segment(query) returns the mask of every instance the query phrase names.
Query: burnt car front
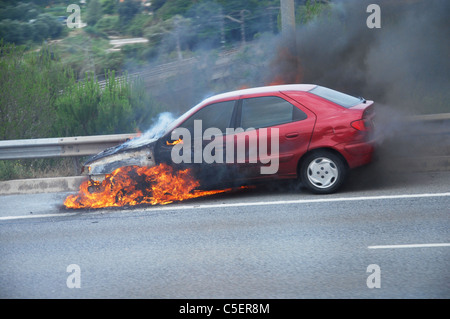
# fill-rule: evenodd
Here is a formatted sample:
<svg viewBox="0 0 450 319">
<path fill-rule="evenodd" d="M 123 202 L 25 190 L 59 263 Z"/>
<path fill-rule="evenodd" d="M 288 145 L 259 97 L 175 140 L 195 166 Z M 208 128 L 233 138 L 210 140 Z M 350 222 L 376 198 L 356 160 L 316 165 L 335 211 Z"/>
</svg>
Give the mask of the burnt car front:
<svg viewBox="0 0 450 319">
<path fill-rule="evenodd" d="M 89 176 L 90 180 L 97 182 L 103 181 L 106 175 L 110 174 L 119 168 L 130 166 L 150 167 L 158 165 L 155 157 L 156 149 L 158 144 L 158 140 L 179 124 L 185 118 L 182 116 L 176 120 L 168 111 L 160 114 L 151 128 L 147 132 L 140 136 L 129 140 L 119 145 L 105 149 L 105 150 L 89 158 L 84 164 L 82 168 L 82 174 Z"/>
<path fill-rule="evenodd" d="M 111 173 L 118 168 L 129 166 L 145 166 L 150 167 L 156 165 L 154 154 L 154 147 L 157 140 L 156 138 L 142 140 L 139 138 L 129 140 L 124 143 L 117 146 L 106 149 L 88 159 L 84 164 L 82 168 L 82 175 L 88 175 L 91 180 L 100 182 L 103 181 L 106 175 Z"/>
</svg>

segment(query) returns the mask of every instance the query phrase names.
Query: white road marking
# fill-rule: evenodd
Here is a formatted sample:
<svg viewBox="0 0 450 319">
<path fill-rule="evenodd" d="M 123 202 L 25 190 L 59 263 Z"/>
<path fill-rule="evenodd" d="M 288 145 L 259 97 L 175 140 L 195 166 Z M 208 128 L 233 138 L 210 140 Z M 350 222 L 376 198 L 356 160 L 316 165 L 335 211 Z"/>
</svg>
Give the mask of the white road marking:
<svg viewBox="0 0 450 319">
<path fill-rule="evenodd" d="M 0 220 L 10 220 L 21 219 L 38 218 L 57 217 L 70 216 L 75 215 L 80 213 L 59 213 L 57 214 L 32 214 L 28 215 L 10 216 L 4 216 L 0 217 Z"/>
<path fill-rule="evenodd" d="M 438 247 L 450 247 L 450 243 L 430 243 L 428 244 L 413 244 L 393 245 L 384 245 L 372 246 L 368 246 L 369 249 L 387 249 L 406 248 L 419 248 Z"/>
<path fill-rule="evenodd" d="M 152 212 L 152 211 L 179 210 L 195 209 L 216 208 L 238 207 L 255 206 L 280 205 L 298 204 L 319 203 L 341 202 L 348 201 L 361 201 L 397 199 L 418 198 L 441 197 L 446 197 L 450 196 L 450 192 L 443 193 L 408 194 L 392 195 L 369 196 L 351 197 L 325 198 L 310 199 L 288 200 L 272 201 L 250 202 L 231 203 L 223 204 L 203 204 L 181 205 L 177 205 L 153 206 L 148 208 L 144 208 L 141 210 Z M 44 218 L 70 216 L 80 214 L 80 210 L 79 211 L 72 212 L 52 214 L 44 214 L 13 216 L 6 216 L 0 217 L 0 221 L 3 220 L 26 219 L 31 218 Z M 95 214 L 104 214 L 105 210 L 101 210 L 101 212 L 97 211 L 85 213 L 90 215 Z M 129 210 L 119 212 L 122 213 L 129 213 Z M 120 211 L 113 211 L 116 213 Z"/>
</svg>

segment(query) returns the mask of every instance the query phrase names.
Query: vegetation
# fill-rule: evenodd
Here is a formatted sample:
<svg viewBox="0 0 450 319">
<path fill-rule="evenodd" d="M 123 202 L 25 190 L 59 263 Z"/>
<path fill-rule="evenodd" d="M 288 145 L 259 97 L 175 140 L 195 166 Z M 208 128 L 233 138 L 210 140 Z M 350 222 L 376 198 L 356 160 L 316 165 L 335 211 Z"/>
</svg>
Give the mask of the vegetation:
<svg viewBox="0 0 450 319">
<path fill-rule="evenodd" d="M 316 64 L 320 64 L 319 70 L 328 70 L 323 64 L 332 66 L 334 72 L 326 72 L 332 83 L 336 83 L 337 59 L 341 69 L 349 65 L 357 77 L 365 71 L 355 66 L 358 61 L 368 67 L 365 53 L 371 47 L 367 43 L 378 44 L 395 68 L 379 68 L 389 70 L 400 69 L 402 75 L 414 74 L 411 70 L 422 70 L 408 81 L 402 80 L 403 85 L 392 85 L 401 101 L 396 104 L 408 106 L 412 111 L 448 112 L 447 99 L 445 67 L 436 62 L 432 65 L 433 73 L 422 67 L 411 69 L 407 64 L 403 70 L 396 65 L 408 50 L 408 56 L 419 61 L 434 62 L 433 57 L 420 60 L 429 50 L 414 50 L 412 38 L 387 45 L 379 41 L 371 41 L 378 34 L 400 23 L 397 9 L 391 17 L 385 9 L 383 13 L 383 30 L 366 30 L 368 37 L 358 37 L 363 42 L 345 41 L 339 36 L 339 46 L 318 54 L 316 49 L 322 41 L 332 42 L 330 36 L 303 38 L 302 47 L 296 47 L 302 52 L 302 70 L 297 67 L 298 56 L 286 56 L 281 50 L 275 58 L 273 36 L 281 29 L 280 0 L 155 0 L 144 2 L 140 0 L 101 0 L 73 1 L 81 6 L 81 18 L 87 27 L 71 29 L 65 23 L 68 2 L 63 0 L 3 0 L 0 4 L 0 140 L 100 134 L 125 133 L 146 130 L 155 116 L 163 109 L 179 113 L 213 92 L 266 83 L 267 77 L 275 72 L 285 76 L 293 71 L 295 76 L 312 74 L 320 81 L 326 81 L 315 69 Z M 0 161 L 0 179 L 73 174 L 72 159 L 40 159 L 38 160 Z M 320 23 L 337 18 L 331 15 L 331 1 L 309 0 L 295 0 L 296 23 L 321 30 Z M 127 74 L 145 69 L 152 72 L 153 66 L 178 60 L 183 60 L 183 77 L 174 75 L 163 79 L 155 91 L 158 98 L 151 95 L 143 80 Z M 148 42 L 117 47 L 112 47 L 111 39 L 143 36 Z M 241 48 L 226 66 L 226 70 L 214 68 L 222 57 L 219 53 L 237 47 Z M 371 80 L 372 85 L 358 81 L 360 85 L 370 87 L 382 97 L 387 83 L 381 75 L 382 81 Z M 339 16 L 337 24 L 352 36 L 358 33 L 347 19 Z M 425 85 L 424 73 L 443 78 L 440 86 Z M 217 73 L 228 74 L 224 79 L 217 80 Z M 357 43 L 356 50 L 347 43 Z M 255 39 L 251 46 L 242 45 Z M 411 35 L 422 31 L 417 27 Z M 174 86 L 180 94 L 172 94 Z M 391 75 L 391 81 L 399 80 Z M 268 65 L 268 60 L 277 66 Z M 422 40 L 432 38 L 425 35 Z M 163 104 L 171 106 L 169 110 Z"/>
<path fill-rule="evenodd" d="M 33 3 L 19 2 L 17 5 L 13 4 L 0 4 L 0 38 L 7 42 L 18 44 L 22 44 L 30 42 L 40 42 L 49 38 L 51 39 L 63 36 L 68 33 L 56 16 L 45 12 L 40 7 Z"/>
<path fill-rule="evenodd" d="M 69 29 L 63 20 L 68 14 L 66 1 L 34 0 L 22 0 L 21 2 L 7 1 L 0 2 L 0 51 L 1 90 L 5 93 L 0 96 L 0 139 L 32 138 L 71 134 L 98 134 L 131 129 L 135 126 L 144 125 L 152 113 L 136 118 L 130 115 L 130 107 L 141 110 L 143 106 L 131 105 L 140 99 L 131 96 L 143 96 L 145 90 L 136 83 L 122 83 L 118 86 L 116 75 L 122 75 L 130 65 L 139 65 L 162 56 L 171 57 L 192 56 L 192 51 L 202 48 L 217 49 L 224 45 L 238 44 L 242 41 L 240 24 L 233 20 L 246 19 L 246 36 L 248 40 L 260 33 L 273 29 L 266 23 L 260 23 L 268 17 L 265 8 L 278 4 L 279 0 L 266 0 L 262 1 L 212 0 L 193 1 L 185 0 L 157 0 L 147 7 L 139 0 L 88 0 L 86 5 L 80 4 L 82 21 L 87 23 L 87 27 L 80 29 Z M 150 40 L 147 44 L 134 45 L 118 50 L 111 50 L 109 36 L 143 36 Z M 108 113 L 105 108 L 108 103 L 113 103 L 110 126 L 101 124 L 91 116 L 82 115 L 87 107 L 95 108 L 95 114 Z M 109 95 L 98 88 L 97 79 L 105 77 L 116 93 Z M 92 95 L 92 101 L 85 101 L 80 98 L 88 93 Z M 65 119 L 65 124 L 57 123 L 55 119 Z M 276 18 L 277 10 L 268 11 Z M 73 114 L 67 112 L 70 103 Z M 119 109 L 125 113 L 115 113 Z M 154 101 L 151 106 L 157 108 Z M 112 128 L 120 124 L 121 128 Z M 143 101 L 149 102 L 146 96 Z"/>
<path fill-rule="evenodd" d="M 95 26 L 96 23 L 101 19 L 102 15 L 102 9 L 101 4 L 99 0 L 92 0 L 88 2 L 86 13 L 86 21 L 89 26 Z"/>
<path fill-rule="evenodd" d="M 63 132 L 65 136 L 112 134 L 127 133 L 148 128 L 151 120 L 160 110 L 158 106 L 146 92 L 143 82 L 139 79 L 129 80 L 116 78 L 114 70 L 106 74 L 105 87 L 101 89 L 98 80 L 91 74 L 87 74 L 83 82 L 75 82 L 72 77 L 70 84 L 58 98 L 55 103 L 57 117 L 56 122 L 56 132 Z"/>
<path fill-rule="evenodd" d="M 46 47 L 38 52 L 26 53 L 25 47 L 0 42 L 0 89 L 2 93 L 0 97 L 0 139 L 21 139 L 41 137 L 48 137 L 53 134 L 51 118 L 54 110 L 52 106 L 57 98 L 60 90 L 64 88 L 68 73 L 62 64 L 58 63 L 56 55 Z"/>
<path fill-rule="evenodd" d="M 81 20 L 88 25 L 81 29 L 71 29 L 67 27 L 65 20 L 71 12 L 67 12 L 67 1 L 59 0 L 24 0 L 18 1 L 7 0 L 0 3 L 0 37 L 5 43 L 24 44 L 30 49 L 38 49 L 43 42 L 48 42 L 57 47 L 61 54 L 61 62 L 74 69 L 77 78 L 83 78 L 87 71 L 102 76 L 106 70 L 115 70 L 117 75 L 126 71 L 130 65 L 140 65 L 158 60 L 165 61 L 169 58 L 192 56 L 192 51 L 229 48 L 259 37 L 265 33 L 278 33 L 280 28 L 279 0 L 249 0 L 245 1 L 231 0 L 156 0 L 152 1 L 132 0 L 100 0 L 74 1 L 81 6 Z M 319 13 L 325 5 L 321 1 L 309 0 L 296 0 L 297 23 L 306 23 Z M 132 48 L 113 52 L 109 43 L 110 37 L 146 37 L 150 42 Z"/>
<path fill-rule="evenodd" d="M 105 86 L 101 88 L 98 80 L 93 73 L 87 72 L 83 81 L 78 81 L 74 74 L 73 69 L 61 63 L 58 53 L 51 50 L 46 46 L 38 52 L 25 53 L 25 46 L 17 46 L 13 44 L 4 44 L 0 42 L 0 71 L 1 77 L 0 88 L 3 93 L 0 96 L 0 139 L 20 139 L 44 137 L 122 133 L 146 129 L 152 118 L 160 111 L 158 106 L 147 92 L 142 80 L 138 78 L 116 77 L 115 71 L 108 71 L 105 75 Z"/>
<path fill-rule="evenodd" d="M 0 3 L 0 123 L 0 140 L 101 134 L 124 133 L 146 130 L 155 116 L 164 109 L 162 103 L 149 93 L 142 79 L 126 75 L 146 66 L 194 57 L 204 65 L 213 66 L 218 58 L 218 52 L 238 47 L 242 44 L 257 39 L 267 39 L 281 30 L 279 0 L 154 0 L 146 2 L 139 0 L 87 0 L 85 5 L 77 1 L 81 8 L 81 18 L 87 27 L 71 29 L 65 23 L 68 2 L 61 0 L 5 0 Z M 191 81 L 191 86 L 178 96 L 167 90 L 163 93 L 172 111 L 181 103 L 191 105 L 185 101 L 198 101 L 210 93 L 252 84 L 248 79 L 258 79 L 262 68 L 267 65 L 268 57 L 254 52 L 267 52 L 271 42 L 258 41 L 256 49 L 251 51 L 244 46 L 234 63 L 226 70 L 231 75 L 224 82 L 212 81 L 214 71 L 212 67 L 187 66 L 186 78 L 172 77 L 162 87 L 180 87 Z M 0 179 L 23 177 L 35 177 L 36 171 L 48 176 L 60 168 L 68 174 L 73 174 L 73 163 L 65 158 L 48 160 L 0 161 Z M 301 24 L 309 23 L 329 6 L 326 1 L 296 0 L 296 23 Z M 114 48 L 110 43 L 111 39 L 143 36 L 148 42 Z"/>
<path fill-rule="evenodd" d="M 148 128 L 153 117 L 161 111 L 159 106 L 148 93 L 141 79 L 137 78 L 116 77 L 114 71 L 108 71 L 105 75 L 105 87 L 100 89 L 100 83 L 93 73 L 87 72 L 83 81 L 79 81 L 75 76 L 75 72 L 68 66 L 63 64 L 58 54 L 45 45 L 37 52 L 26 52 L 26 47 L 0 42 L 0 107 L 0 140 L 21 139 L 120 133 L 143 131 Z M 61 175 L 61 166 L 66 174 L 73 174 L 73 165 L 66 159 L 56 159 L 42 160 L 0 161 L 0 179 L 7 179 L 19 177 L 34 177 L 37 171 L 48 176 L 54 174 L 55 170 Z"/>
<path fill-rule="evenodd" d="M 65 20 L 71 12 L 67 12 L 67 1 L 59 0 L 5 0 L 0 3 L 0 117 L 0 140 L 121 133 L 147 130 L 154 116 L 162 110 L 161 101 L 156 101 L 148 92 L 142 79 L 127 76 L 126 70 L 133 71 L 150 62 L 165 62 L 197 55 L 203 63 L 211 65 L 217 57 L 217 50 L 240 45 L 244 41 L 260 38 L 264 33 L 277 33 L 280 26 L 276 24 L 279 19 L 279 0 L 250 0 L 246 1 L 230 0 L 156 0 L 146 3 L 139 0 L 89 0 L 85 3 L 74 1 L 81 6 L 81 20 L 88 25 L 80 29 L 71 29 L 67 27 Z M 54 176 L 74 173 L 71 159 L 40 159 L 38 160 L 0 161 L 0 179 L 35 177 L 39 175 Z M 192 68 L 190 76 L 195 79 L 189 98 L 194 101 L 205 95 L 205 90 L 220 90 L 215 83 L 209 83 L 203 71 Z M 114 51 L 109 41 L 113 37 L 144 37 L 148 39 L 148 43 L 129 45 Z M 242 61 L 235 67 L 241 71 L 248 67 L 248 53 L 244 52 Z M 183 85 L 186 80 L 175 78 L 169 85 L 176 86 Z M 177 104 L 175 100 L 188 98 L 173 96 L 170 101 Z M 303 6 L 305 1 L 296 1 L 297 6 Z M 243 27 L 246 34 L 243 40 Z"/>
</svg>

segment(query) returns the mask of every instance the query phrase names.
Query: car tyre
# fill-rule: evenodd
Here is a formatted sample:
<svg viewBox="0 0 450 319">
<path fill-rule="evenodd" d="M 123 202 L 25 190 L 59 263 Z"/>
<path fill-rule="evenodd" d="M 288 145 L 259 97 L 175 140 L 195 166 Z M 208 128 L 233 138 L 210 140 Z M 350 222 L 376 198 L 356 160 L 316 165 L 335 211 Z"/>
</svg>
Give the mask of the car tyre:
<svg viewBox="0 0 450 319">
<path fill-rule="evenodd" d="M 340 188 L 346 177 L 348 169 L 345 160 L 338 155 L 326 150 L 319 150 L 311 153 L 305 157 L 301 164 L 299 173 L 302 184 L 310 191 L 317 194 L 328 194 L 336 192 Z"/>
</svg>

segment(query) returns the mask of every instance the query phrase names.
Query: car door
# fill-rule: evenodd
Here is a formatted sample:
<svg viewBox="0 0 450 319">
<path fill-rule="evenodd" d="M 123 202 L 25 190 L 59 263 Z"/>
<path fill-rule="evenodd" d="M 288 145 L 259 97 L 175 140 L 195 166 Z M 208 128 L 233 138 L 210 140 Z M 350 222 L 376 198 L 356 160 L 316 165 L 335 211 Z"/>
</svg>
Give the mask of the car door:
<svg viewBox="0 0 450 319">
<path fill-rule="evenodd" d="M 246 140 L 245 162 L 238 163 L 240 172 L 248 179 L 263 179 L 275 175 L 279 177 L 291 177 L 297 175 L 297 165 L 300 158 L 307 150 L 315 122 L 315 115 L 297 102 L 283 95 L 272 94 L 267 96 L 249 96 L 241 99 L 238 109 L 237 124 L 244 132 L 237 132 L 233 138 L 237 140 Z M 258 151 L 252 150 L 251 144 L 253 138 L 257 139 Z M 252 137 L 248 133 L 252 131 Z"/>
<path fill-rule="evenodd" d="M 159 144 L 158 155 L 163 161 L 168 163 L 178 169 L 183 169 L 188 168 L 192 170 L 197 179 L 201 180 L 202 185 L 217 184 L 222 181 L 226 181 L 230 176 L 227 170 L 232 167 L 227 164 L 225 160 L 226 156 L 226 150 L 225 137 L 227 129 L 233 125 L 234 119 L 234 111 L 236 100 L 229 100 L 209 104 L 203 107 L 194 113 L 170 133 L 165 136 Z M 175 136 L 179 136 L 183 141 L 184 146 L 172 138 L 172 132 L 175 132 Z M 172 153 L 173 147 L 177 148 Z"/>
</svg>

